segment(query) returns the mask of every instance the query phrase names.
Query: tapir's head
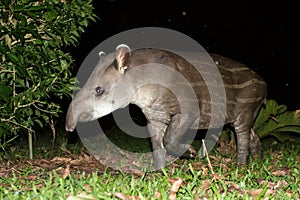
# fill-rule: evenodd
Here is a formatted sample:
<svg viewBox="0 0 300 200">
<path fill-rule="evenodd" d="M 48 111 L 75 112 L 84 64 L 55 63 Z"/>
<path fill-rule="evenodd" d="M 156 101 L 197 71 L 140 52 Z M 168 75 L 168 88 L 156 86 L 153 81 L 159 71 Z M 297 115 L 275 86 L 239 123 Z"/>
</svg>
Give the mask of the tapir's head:
<svg viewBox="0 0 300 200">
<path fill-rule="evenodd" d="M 129 47 L 123 44 L 116 47 L 116 53 L 107 56 L 102 52 L 99 53 L 100 60 L 88 80 L 83 87 L 74 98 L 70 104 L 68 110 L 66 120 L 66 131 L 73 131 L 78 121 L 82 122 L 94 120 L 106 115 L 119 108 L 124 107 L 130 103 L 130 87 L 124 78 L 126 72 L 129 68 L 131 59 L 131 53 Z"/>
</svg>

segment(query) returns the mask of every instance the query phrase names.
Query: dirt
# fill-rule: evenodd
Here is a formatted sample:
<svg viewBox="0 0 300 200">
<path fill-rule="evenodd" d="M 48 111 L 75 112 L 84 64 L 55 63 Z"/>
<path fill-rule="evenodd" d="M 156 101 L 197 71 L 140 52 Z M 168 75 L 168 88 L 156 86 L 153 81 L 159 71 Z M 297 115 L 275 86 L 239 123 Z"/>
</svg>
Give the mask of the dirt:
<svg viewBox="0 0 300 200">
<path fill-rule="evenodd" d="M 79 155 L 67 153 L 63 156 L 59 157 L 55 157 L 52 159 L 38 159 L 30 160 L 26 159 L 18 160 L 10 161 L 12 160 L 4 161 L 0 161 L 0 177 L 6 177 L 21 176 L 24 178 L 29 177 L 29 179 L 35 176 L 40 176 L 46 173 L 51 172 L 55 172 L 61 176 L 65 176 L 69 174 L 76 176 L 80 173 L 90 174 L 94 172 L 103 173 L 107 170 L 111 170 L 104 165 L 92 156 L 85 152 Z M 30 176 L 24 176 L 24 174 L 28 174 Z M 115 173 L 119 173 L 116 170 Z"/>
</svg>

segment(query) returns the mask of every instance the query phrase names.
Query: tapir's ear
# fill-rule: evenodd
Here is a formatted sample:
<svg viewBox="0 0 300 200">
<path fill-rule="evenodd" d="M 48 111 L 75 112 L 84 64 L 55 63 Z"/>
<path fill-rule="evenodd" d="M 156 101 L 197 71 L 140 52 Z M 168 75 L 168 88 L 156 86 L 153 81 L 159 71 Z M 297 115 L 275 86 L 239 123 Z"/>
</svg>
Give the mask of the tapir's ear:
<svg viewBox="0 0 300 200">
<path fill-rule="evenodd" d="M 129 66 L 131 58 L 131 52 L 130 48 L 126 45 L 124 44 L 120 44 L 116 49 L 116 57 L 117 67 L 119 71 L 119 72 L 124 74 L 126 70 Z"/>
<path fill-rule="evenodd" d="M 98 54 L 100 58 L 106 55 L 105 52 L 101 51 L 98 53 Z"/>
<path fill-rule="evenodd" d="M 106 55 L 105 52 L 101 51 L 98 53 L 99 57 L 99 61 L 100 63 L 104 62 L 104 59 Z"/>
</svg>

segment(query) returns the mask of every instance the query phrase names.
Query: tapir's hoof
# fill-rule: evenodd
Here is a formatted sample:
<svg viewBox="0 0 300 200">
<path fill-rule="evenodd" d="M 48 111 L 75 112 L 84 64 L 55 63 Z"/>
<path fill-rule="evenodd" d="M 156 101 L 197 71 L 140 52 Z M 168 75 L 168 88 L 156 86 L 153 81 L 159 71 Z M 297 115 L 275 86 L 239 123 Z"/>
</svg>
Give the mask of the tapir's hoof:
<svg viewBox="0 0 300 200">
<path fill-rule="evenodd" d="M 193 149 L 191 145 L 183 144 L 178 144 L 180 143 L 176 144 L 176 148 L 173 144 L 172 147 L 170 144 L 167 148 L 167 150 L 168 154 L 178 158 L 178 157 L 183 158 L 195 158 L 197 156 L 197 152 Z"/>
<path fill-rule="evenodd" d="M 262 151 L 258 148 L 254 149 L 251 149 L 251 152 L 253 160 L 258 161 L 259 160 L 263 160 L 263 155 Z"/>
<path fill-rule="evenodd" d="M 186 152 L 182 155 L 180 156 L 181 158 L 192 159 L 196 158 L 197 154 L 197 153 L 192 146 L 189 146 L 189 147 Z"/>
<path fill-rule="evenodd" d="M 166 166 L 166 151 L 165 149 L 161 149 L 153 152 L 153 157 L 154 161 L 153 165 L 155 169 L 155 170 L 159 171 Z"/>
<path fill-rule="evenodd" d="M 248 160 L 248 157 L 249 153 L 247 152 L 238 152 L 237 157 L 237 163 L 239 164 L 246 165 Z"/>
<path fill-rule="evenodd" d="M 257 134 L 256 135 L 253 129 L 251 129 L 249 148 L 251 153 L 254 160 L 262 160 L 263 158 L 263 154 L 261 150 L 261 145 L 260 140 Z"/>
<path fill-rule="evenodd" d="M 260 146 L 254 146 L 253 148 L 250 144 L 250 151 L 252 155 L 253 160 L 262 160 L 263 158 L 263 154 L 261 150 Z"/>
</svg>

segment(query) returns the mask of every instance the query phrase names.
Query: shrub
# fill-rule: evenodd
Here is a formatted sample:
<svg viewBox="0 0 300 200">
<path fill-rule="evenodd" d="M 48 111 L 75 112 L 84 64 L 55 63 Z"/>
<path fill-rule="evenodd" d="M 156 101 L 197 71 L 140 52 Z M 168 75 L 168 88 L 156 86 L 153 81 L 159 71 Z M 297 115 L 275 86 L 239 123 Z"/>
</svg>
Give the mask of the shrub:
<svg viewBox="0 0 300 200">
<path fill-rule="evenodd" d="M 258 134 L 261 139 L 267 136 L 272 136 L 283 142 L 290 138 L 290 133 L 300 133 L 300 114 L 299 110 L 297 111 L 288 111 L 287 106 L 283 105 L 279 105 L 275 100 L 268 100 L 266 104 L 260 111 L 258 115 L 254 124 L 254 131 Z"/>
<path fill-rule="evenodd" d="M 61 110 L 58 100 L 71 95 L 75 78 L 71 78 L 71 74 L 70 70 L 73 62 L 71 55 L 63 51 L 64 47 L 77 44 L 80 35 L 91 20 L 95 22 L 95 18 L 91 1 L 79 0 L 50 0 L 44 1 L 22 0 L 18 1 L 2 0 L 0 3 L 0 72 L 0 121 L 0 143 L 5 144 L 5 141 L 21 132 L 34 132 L 34 127 L 37 125 L 41 127 L 50 122 L 53 116 L 58 116 Z"/>
</svg>

